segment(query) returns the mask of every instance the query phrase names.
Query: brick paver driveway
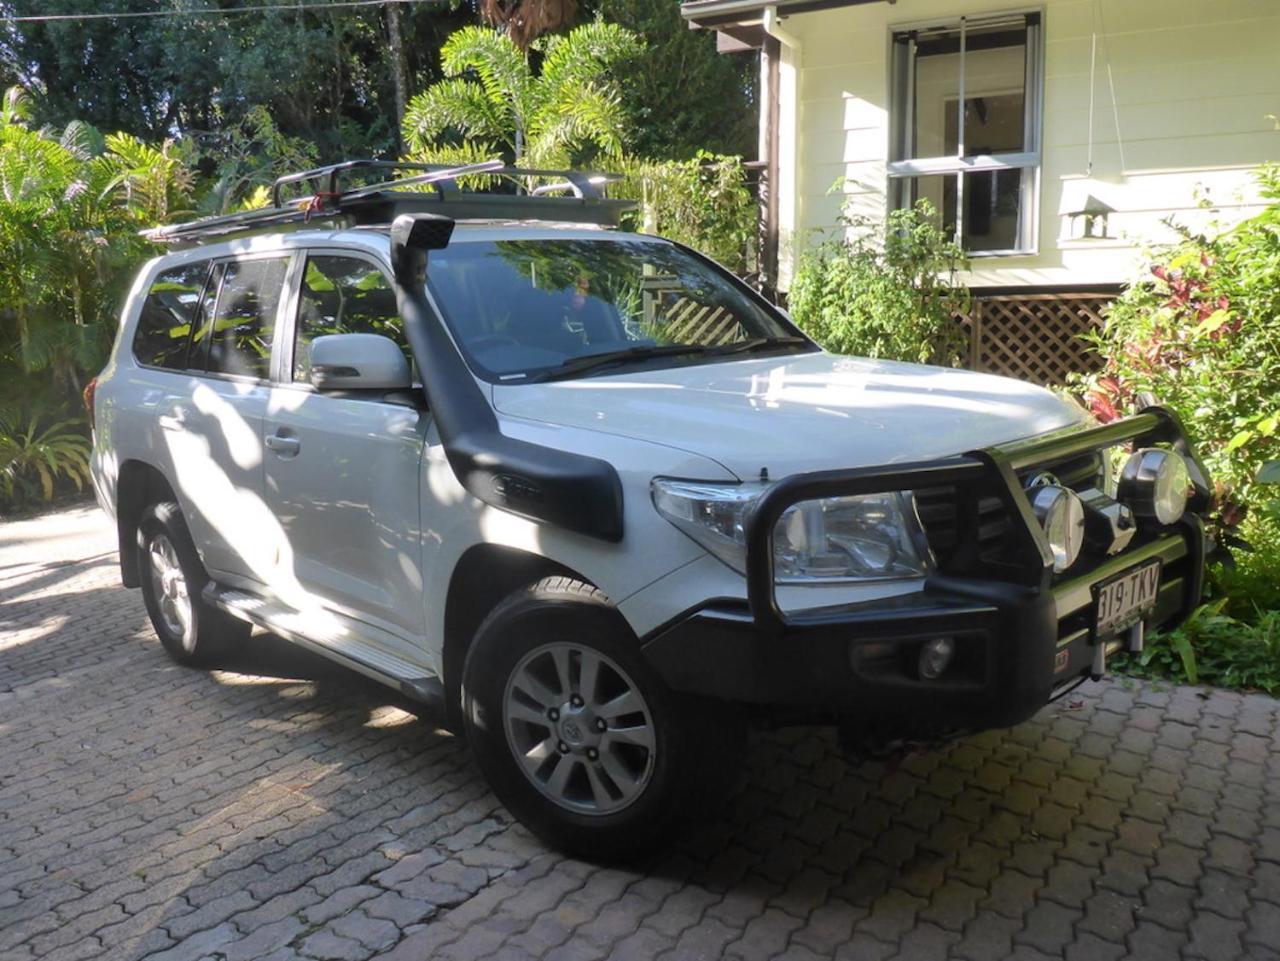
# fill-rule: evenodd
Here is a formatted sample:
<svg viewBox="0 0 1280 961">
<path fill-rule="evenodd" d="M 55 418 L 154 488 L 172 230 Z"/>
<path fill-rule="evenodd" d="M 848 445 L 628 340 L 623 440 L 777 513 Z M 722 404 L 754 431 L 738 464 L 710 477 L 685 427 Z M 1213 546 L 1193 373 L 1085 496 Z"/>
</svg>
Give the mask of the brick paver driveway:
<svg viewBox="0 0 1280 961">
<path fill-rule="evenodd" d="M 721 818 L 698 826 L 672 849 L 630 866 L 599 868 L 548 852 L 512 822 L 487 791 L 463 743 L 410 712 L 386 690 L 266 636 L 225 669 L 206 674 L 170 664 L 147 624 L 139 594 L 119 588 L 111 531 L 98 511 L 87 508 L 0 527 L 0 958 L 287 958 L 841 958 L 1280 958 L 1280 704 L 1270 699 L 1196 690 L 1096 685 L 1012 732 L 976 736 L 891 771 L 878 764 L 847 765 L 827 735 L 804 730 L 755 738 L 746 781 Z"/>
</svg>

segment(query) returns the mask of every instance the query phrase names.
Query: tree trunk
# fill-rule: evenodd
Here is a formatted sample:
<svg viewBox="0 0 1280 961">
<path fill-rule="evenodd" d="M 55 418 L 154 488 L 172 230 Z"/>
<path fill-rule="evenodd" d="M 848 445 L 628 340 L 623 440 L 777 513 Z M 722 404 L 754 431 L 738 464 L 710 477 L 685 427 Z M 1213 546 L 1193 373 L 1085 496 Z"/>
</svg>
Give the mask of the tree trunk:
<svg viewBox="0 0 1280 961">
<path fill-rule="evenodd" d="M 392 77 L 394 90 L 396 117 L 395 129 L 400 152 L 404 149 L 401 127 L 407 103 L 408 70 L 404 52 L 399 4 L 390 2 L 385 8 L 391 58 Z"/>
</svg>

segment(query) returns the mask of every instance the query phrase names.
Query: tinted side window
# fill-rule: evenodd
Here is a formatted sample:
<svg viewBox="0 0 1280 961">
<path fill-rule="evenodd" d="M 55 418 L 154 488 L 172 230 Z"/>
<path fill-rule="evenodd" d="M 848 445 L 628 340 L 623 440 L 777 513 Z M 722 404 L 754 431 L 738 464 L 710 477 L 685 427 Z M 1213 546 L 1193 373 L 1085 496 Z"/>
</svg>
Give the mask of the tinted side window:
<svg viewBox="0 0 1280 961">
<path fill-rule="evenodd" d="M 141 364 L 173 370 L 185 369 L 189 337 L 209 268 L 209 261 L 198 261 L 160 272 L 153 282 L 143 304 L 133 343 L 134 356 Z"/>
<path fill-rule="evenodd" d="M 269 376 L 272 341 L 278 308 L 288 263 L 287 257 L 232 262 L 227 265 L 219 293 L 209 340 L 208 371 L 262 378 Z"/>
<path fill-rule="evenodd" d="M 301 286 L 293 359 L 293 381 L 306 383 L 310 375 L 310 343 L 316 336 L 341 333 L 373 333 L 392 338 L 409 355 L 393 289 L 382 272 L 373 264 L 357 258 L 334 255 L 317 255 L 308 258 Z"/>
</svg>

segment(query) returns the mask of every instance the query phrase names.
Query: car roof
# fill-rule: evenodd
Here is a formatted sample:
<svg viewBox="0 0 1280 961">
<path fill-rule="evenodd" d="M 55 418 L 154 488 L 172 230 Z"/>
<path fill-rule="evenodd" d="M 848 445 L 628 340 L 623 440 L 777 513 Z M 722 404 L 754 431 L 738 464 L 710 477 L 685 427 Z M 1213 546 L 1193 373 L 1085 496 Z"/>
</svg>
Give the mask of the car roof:
<svg viewBox="0 0 1280 961">
<path fill-rule="evenodd" d="M 166 267 L 190 261 L 317 247 L 341 247 L 362 250 L 385 261 L 389 246 L 389 225 L 375 225 L 337 229 L 301 229 L 269 232 L 163 252 L 157 259 Z M 610 239 L 670 243 L 659 237 L 576 223 L 465 221 L 456 224 L 451 243 L 488 242 L 499 240 L 587 240 Z"/>
</svg>

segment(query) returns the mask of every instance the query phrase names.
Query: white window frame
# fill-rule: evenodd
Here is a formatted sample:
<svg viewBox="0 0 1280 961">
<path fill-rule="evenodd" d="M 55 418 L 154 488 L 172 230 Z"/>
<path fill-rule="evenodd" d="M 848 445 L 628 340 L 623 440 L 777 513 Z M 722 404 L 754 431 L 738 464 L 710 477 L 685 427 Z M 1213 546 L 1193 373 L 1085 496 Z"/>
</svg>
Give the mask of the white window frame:
<svg viewBox="0 0 1280 961">
<path fill-rule="evenodd" d="M 910 178 L 937 175 L 957 175 L 955 242 L 963 246 L 964 216 L 964 177 L 960 174 L 1017 169 L 1024 172 L 1020 189 L 1017 243 L 1009 249 L 968 251 L 969 258 L 1035 255 L 1039 248 L 1039 214 L 1044 88 L 1044 13 L 1039 10 L 1021 10 L 930 22 L 926 25 L 891 27 L 889 41 L 890 160 L 887 164 L 890 210 L 908 206 Z M 965 54 L 967 29 L 1015 17 L 1026 18 L 1026 67 L 1024 77 L 1024 142 L 1028 150 L 965 157 Z M 914 41 L 908 36 L 916 30 L 956 30 L 960 35 L 960 83 L 957 97 L 958 123 L 957 152 L 953 156 L 913 157 L 910 140 L 915 124 L 915 70 Z"/>
</svg>

